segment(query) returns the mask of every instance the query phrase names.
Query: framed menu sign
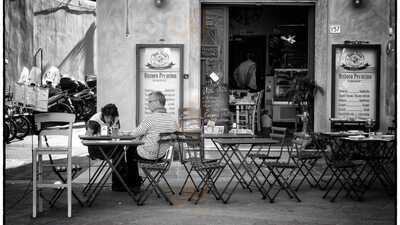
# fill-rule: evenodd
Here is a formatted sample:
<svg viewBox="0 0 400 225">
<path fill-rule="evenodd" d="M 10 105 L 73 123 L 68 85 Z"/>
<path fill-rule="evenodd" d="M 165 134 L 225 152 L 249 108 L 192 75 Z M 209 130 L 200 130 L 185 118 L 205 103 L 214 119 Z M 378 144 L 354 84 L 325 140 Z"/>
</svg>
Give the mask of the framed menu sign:
<svg viewBox="0 0 400 225">
<path fill-rule="evenodd" d="M 137 90 L 137 124 L 139 124 L 147 114 L 151 113 L 148 106 L 148 96 L 151 91 L 161 91 L 166 97 L 166 106 L 167 113 L 175 115 L 178 122 L 178 114 L 179 110 L 182 106 L 183 92 L 182 93 L 183 71 L 183 44 L 136 44 Z"/>
<path fill-rule="evenodd" d="M 332 57 L 333 61 L 332 66 L 332 104 L 332 117 L 347 120 L 364 120 L 371 119 L 378 122 L 379 114 L 379 92 L 380 70 L 380 45 L 359 44 L 355 45 L 340 44 L 332 46 Z"/>
</svg>

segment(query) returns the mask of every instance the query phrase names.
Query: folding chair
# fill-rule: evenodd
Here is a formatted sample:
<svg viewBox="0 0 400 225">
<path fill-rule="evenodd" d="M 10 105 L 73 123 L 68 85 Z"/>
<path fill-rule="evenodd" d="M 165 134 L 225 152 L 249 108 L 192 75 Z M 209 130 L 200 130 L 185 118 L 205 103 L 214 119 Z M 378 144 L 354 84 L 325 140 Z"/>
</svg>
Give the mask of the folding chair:
<svg viewBox="0 0 400 225">
<path fill-rule="evenodd" d="M 194 135 L 196 136 L 181 133 L 178 137 L 178 142 L 181 156 L 185 162 L 184 165 L 186 170 L 188 174 L 182 187 L 181 192 L 189 179 L 194 183 L 195 189 L 187 201 L 191 201 L 197 192 L 198 196 L 194 203 L 197 204 L 203 195 L 207 188 L 214 195 L 217 200 L 221 199 L 221 196 L 215 185 L 215 183 L 218 178 L 218 176 L 223 168 L 220 164 L 218 159 L 203 159 L 200 154 L 201 144 L 201 137 Z M 197 185 L 194 179 L 192 173 L 193 171 L 197 173 L 201 180 Z"/>
<path fill-rule="evenodd" d="M 248 156 L 252 161 L 252 165 L 255 166 L 256 172 L 255 170 L 255 175 L 251 180 L 249 184 L 251 185 L 254 181 L 255 178 L 260 172 L 264 179 L 263 187 L 268 181 L 269 184 L 270 171 L 266 175 L 261 168 L 266 168 L 262 165 L 267 161 L 277 162 L 281 158 L 286 144 L 286 139 L 285 141 L 287 129 L 283 127 L 272 127 L 271 130 L 270 138 L 280 141 L 277 145 L 271 146 L 273 145 L 265 146 L 259 146 L 257 151 L 253 152 L 255 148 L 250 152 Z M 277 147 L 279 148 L 277 152 L 270 148 L 272 147 Z"/>
<path fill-rule="evenodd" d="M 343 155 L 343 151 L 340 151 L 331 146 L 326 148 L 322 147 L 325 146 L 321 143 L 323 139 L 319 135 L 315 135 L 313 140 L 320 148 L 323 156 L 326 162 L 327 167 L 323 173 L 323 175 L 328 174 L 327 172 L 330 171 L 330 177 L 327 182 L 326 187 L 326 191 L 323 197 L 325 199 L 331 191 L 332 191 L 336 184 L 339 184 L 339 188 L 329 201 L 334 202 L 337 197 L 341 191 L 345 190 L 347 195 L 352 195 L 358 200 L 362 200 L 362 196 L 363 190 L 359 190 L 356 186 L 357 182 L 362 184 L 362 180 L 357 171 L 364 164 L 350 159 L 348 155 Z"/>
<path fill-rule="evenodd" d="M 311 187 L 315 187 L 318 183 L 318 179 L 316 178 L 314 168 L 318 160 L 322 158 L 320 151 L 320 149 L 311 142 L 307 147 L 308 140 L 292 140 L 293 147 L 293 151 L 291 156 L 293 161 L 297 166 L 296 172 L 289 183 L 291 184 L 294 182 L 298 175 L 302 174 L 302 178 L 294 189 L 297 192 L 305 180 Z"/>
<path fill-rule="evenodd" d="M 71 217 L 72 209 L 72 125 L 75 120 L 75 115 L 66 113 L 41 113 L 34 116 L 35 121 L 38 131 L 38 147 L 33 149 L 32 155 L 33 189 L 33 217 L 37 217 L 37 211 L 41 212 L 43 209 L 43 199 L 41 191 L 42 188 L 56 188 L 67 189 L 68 213 L 68 217 Z M 47 165 L 43 163 L 42 156 L 48 154 L 59 154 L 67 156 L 67 165 L 65 170 L 66 174 L 66 178 L 62 177 L 56 166 L 66 166 L 64 165 L 57 165 L 53 163 Z M 51 166 L 62 181 L 61 183 L 44 183 L 43 178 L 43 166 Z M 63 136 L 67 137 L 66 145 L 58 146 L 43 146 L 43 138 L 47 136 Z M 51 123 L 68 123 L 68 125 L 60 127 L 47 127 L 44 125 Z M 55 202 L 58 198 L 57 196 L 61 194 L 60 192 L 56 192 L 52 199 L 51 204 Z M 76 198 L 80 202 L 76 195 L 73 196 Z M 37 209 L 38 204 L 39 208 Z"/>
<path fill-rule="evenodd" d="M 177 142 L 178 140 L 179 158 L 180 162 L 184 167 L 187 174 L 182 185 L 178 194 L 181 195 L 189 180 L 193 185 L 197 192 L 199 191 L 198 184 L 196 184 L 192 175 L 193 169 L 192 165 L 201 162 L 207 163 L 218 162 L 220 159 L 204 159 L 201 152 L 202 148 L 201 141 L 201 131 L 196 132 L 178 132 L 178 137 Z M 186 147 L 186 152 L 185 150 Z"/>
<path fill-rule="evenodd" d="M 138 198 L 137 205 L 143 205 L 153 191 L 159 196 L 160 194 L 170 205 L 174 205 L 162 188 L 158 185 L 162 178 L 166 183 L 170 191 L 174 194 L 175 193 L 170 185 L 167 181 L 165 175 L 168 171 L 172 163 L 173 157 L 173 152 L 174 144 L 176 141 L 176 136 L 175 132 L 171 133 L 161 133 L 160 135 L 159 146 L 157 155 L 161 156 L 160 152 L 165 152 L 165 156 L 157 160 L 139 160 L 140 167 L 145 175 L 144 183 L 148 179 L 148 184 L 141 193 Z"/>
<path fill-rule="evenodd" d="M 291 199 L 294 198 L 299 202 L 302 202 L 298 196 L 291 186 L 291 182 L 290 182 L 293 178 L 294 171 L 299 167 L 294 163 L 292 158 L 293 146 L 285 143 L 286 148 L 282 147 L 280 149 L 280 154 L 282 157 L 276 161 L 267 161 L 263 162 L 262 166 L 267 168 L 274 179 L 273 182 L 270 182 L 270 186 L 267 191 L 266 190 L 267 195 L 271 196 L 270 203 L 274 202 L 278 194 L 283 190 L 284 190 Z M 279 186 L 278 189 L 274 194 L 270 195 L 271 191 L 277 182 Z M 282 155 L 285 148 L 288 154 L 286 157 Z"/>
</svg>

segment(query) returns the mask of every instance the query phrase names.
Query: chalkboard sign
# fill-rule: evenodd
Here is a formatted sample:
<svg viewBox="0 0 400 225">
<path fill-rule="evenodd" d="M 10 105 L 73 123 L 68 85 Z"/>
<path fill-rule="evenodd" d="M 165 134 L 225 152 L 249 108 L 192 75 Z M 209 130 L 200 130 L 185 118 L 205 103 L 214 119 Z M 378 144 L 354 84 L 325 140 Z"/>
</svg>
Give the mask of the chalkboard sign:
<svg viewBox="0 0 400 225">
<path fill-rule="evenodd" d="M 217 58 L 218 56 L 218 46 L 210 45 L 202 45 L 201 48 L 201 58 Z"/>
<path fill-rule="evenodd" d="M 178 122 L 179 110 L 182 106 L 183 93 L 182 89 L 183 71 L 183 45 L 178 44 L 174 45 L 170 44 L 138 44 L 136 48 L 137 85 L 137 124 L 139 124 L 147 114 L 151 113 L 148 106 L 148 96 L 151 91 L 160 91 L 166 96 L 166 103 L 165 107 L 168 113 L 174 115 Z"/>
<path fill-rule="evenodd" d="M 332 117 L 347 120 L 366 120 L 368 119 L 375 120 L 377 124 L 379 120 L 379 92 L 380 70 L 380 45 L 369 45 L 365 44 L 359 45 L 354 45 L 341 44 L 337 45 L 333 45 L 332 52 L 332 92 Z"/>
</svg>

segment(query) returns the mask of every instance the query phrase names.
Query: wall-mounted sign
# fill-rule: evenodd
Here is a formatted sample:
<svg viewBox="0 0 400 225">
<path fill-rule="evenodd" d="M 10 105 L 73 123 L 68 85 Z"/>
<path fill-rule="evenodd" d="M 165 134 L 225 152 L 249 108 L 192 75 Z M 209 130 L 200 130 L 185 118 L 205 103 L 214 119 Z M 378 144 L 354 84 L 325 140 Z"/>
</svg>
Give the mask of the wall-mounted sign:
<svg viewBox="0 0 400 225">
<path fill-rule="evenodd" d="M 333 63 L 332 64 L 332 104 L 332 117 L 348 120 L 363 120 L 372 119 L 379 122 L 379 92 L 380 70 L 380 45 L 342 45 L 333 45 L 332 52 Z"/>
<path fill-rule="evenodd" d="M 201 48 L 201 58 L 217 58 L 218 56 L 218 46 L 214 45 L 202 45 Z"/>
<path fill-rule="evenodd" d="M 341 26 L 336 24 L 334 25 L 329 25 L 329 33 L 336 34 L 341 33 Z"/>
<path fill-rule="evenodd" d="M 151 91 L 161 91 L 166 97 L 166 106 L 167 113 L 175 115 L 178 121 L 178 114 L 179 110 L 182 106 L 183 93 L 182 90 L 183 68 L 183 45 L 155 44 L 138 44 L 136 48 L 137 65 L 137 124 L 139 124 L 147 114 L 151 113 L 148 106 L 148 96 Z"/>
</svg>

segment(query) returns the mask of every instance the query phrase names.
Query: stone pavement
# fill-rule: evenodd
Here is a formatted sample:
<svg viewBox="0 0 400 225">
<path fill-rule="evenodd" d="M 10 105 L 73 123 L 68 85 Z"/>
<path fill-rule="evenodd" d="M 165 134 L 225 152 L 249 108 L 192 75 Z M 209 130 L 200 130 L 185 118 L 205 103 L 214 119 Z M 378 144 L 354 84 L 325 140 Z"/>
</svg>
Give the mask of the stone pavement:
<svg viewBox="0 0 400 225">
<path fill-rule="evenodd" d="M 31 152 L 32 146 L 35 147 L 37 146 L 37 136 L 26 136 L 23 140 L 19 141 L 14 141 L 11 143 L 6 145 L 6 166 L 5 164 L 6 169 L 12 168 L 32 163 L 32 154 Z M 73 139 L 72 144 L 73 142 L 72 150 L 73 156 L 82 156 L 87 155 L 87 147 L 83 146 L 78 136 L 85 134 L 85 128 L 73 128 Z M 67 140 L 59 137 L 49 137 L 48 141 L 50 145 L 55 145 L 65 142 L 63 141 Z M 59 155 L 52 158 L 57 159 L 64 156 Z M 44 159 L 47 160 L 46 156 Z"/>
<path fill-rule="evenodd" d="M 74 199 L 72 218 L 67 218 L 66 193 L 53 209 L 44 204 L 44 212 L 35 219 L 31 218 L 32 204 L 31 184 L 27 181 L 7 181 L 5 188 L 5 224 L 15 225 L 32 224 L 42 225 L 46 224 L 63 225 L 125 225 L 138 224 L 153 225 L 203 224 L 256 225 L 290 225 L 352 225 L 356 224 L 363 225 L 386 225 L 395 224 L 396 212 L 395 197 L 387 195 L 379 184 L 366 194 L 363 202 L 355 201 L 340 195 L 334 203 L 326 199 L 322 199 L 323 191 L 304 185 L 298 192 L 302 202 L 298 203 L 282 192 L 273 204 L 261 199 L 261 195 L 256 191 L 252 193 L 239 187 L 227 205 L 215 200 L 212 195 L 205 195 L 197 206 L 187 200 L 189 193 L 194 188 L 189 185 L 182 196 L 176 195 L 172 196 L 173 206 L 168 205 L 165 201 L 152 194 L 144 206 L 137 206 L 127 194 L 122 192 L 111 192 L 109 185 L 105 188 L 92 207 L 81 207 Z M 182 166 L 175 161 L 166 177 L 176 191 L 179 190 L 185 176 Z M 226 182 L 230 174 L 225 172 L 218 184 L 219 189 Z M 83 183 L 74 183 L 74 189 L 79 194 L 83 187 Z M 45 190 L 45 196 L 49 196 L 51 190 Z"/>
<path fill-rule="evenodd" d="M 126 193 L 112 192 L 109 186 L 105 188 L 92 207 L 81 207 L 74 200 L 72 218 L 67 218 L 66 195 L 65 193 L 53 209 L 44 204 L 44 212 L 35 219 L 31 218 L 32 204 L 31 184 L 29 180 L 5 180 L 5 224 L 14 225 L 36 224 L 67 225 L 115 225 L 128 224 L 163 225 L 171 224 L 175 225 L 196 224 L 202 225 L 206 224 L 255 225 L 344 225 L 377 225 L 396 224 L 396 202 L 394 196 L 388 196 L 380 185 L 376 184 L 374 188 L 366 194 L 361 203 L 340 195 L 334 203 L 322 198 L 323 191 L 303 185 L 298 193 L 303 202 L 299 203 L 290 198 L 284 193 L 280 193 L 274 204 L 262 199 L 259 193 L 238 188 L 228 204 L 224 204 L 220 201 L 215 200 L 212 196 L 205 195 L 197 206 L 187 200 L 189 193 L 194 188 L 189 186 L 184 194 L 172 196 L 173 206 L 168 205 L 163 199 L 158 199 L 153 193 L 144 206 L 138 206 L 130 199 Z M 24 164 L 31 162 L 31 138 L 21 142 L 17 142 L 7 145 L 6 158 L 6 163 L 13 159 Z M 178 162 L 174 162 L 166 177 L 176 191 L 179 190 L 185 176 L 184 167 Z M 81 145 L 77 135 L 83 133 L 85 129 L 74 129 L 73 154 L 77 156 L 87 155 L 87 149 Z M 79 193 L 88 178 L 88 171 L 84 171 L 75 182 L 74 189 Z M 224 173 L 218 184 L 219 188 L 225 184 L 230 175 L 229 173 Z M 44 195 L 48 196 L 52 190 L 46 190 Z M 55 143 L 61 140 L 49 140 Z"/>
</svg>

